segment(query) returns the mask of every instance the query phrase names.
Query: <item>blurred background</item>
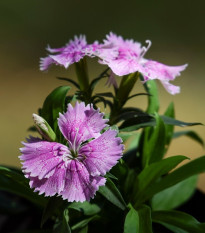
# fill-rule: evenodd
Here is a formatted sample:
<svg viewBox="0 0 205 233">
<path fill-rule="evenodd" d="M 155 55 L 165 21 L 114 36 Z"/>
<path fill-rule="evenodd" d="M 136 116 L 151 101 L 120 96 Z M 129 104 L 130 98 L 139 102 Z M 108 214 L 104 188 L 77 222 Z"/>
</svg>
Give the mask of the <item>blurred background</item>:
<svg viewBox="0 0 205 233">
<path fill-rule="evenodd" d="M 52 47 L 61 47 L 76 35 L 85 34 L 90 44 L 95 40 L 101 41 L 111 31 L 126 38 L 131 38 L 144 44 L 146 39 L 152 40 L 152 46 L 145 57 L 170 65 L 180 65 L 188 63 L 188 68 L 173 83 L 181 87 L 181 93 L 175 96 L 171 96 L 159 85 L 161 106 L 160 113 L 163 113 L 171 101 L 175 102 L 176 118 L 188 122 L 200 122 L 205 123 L 205 108 L 204 104 L 205 92 L 205 2 L 201 0 L 191 1 L 183 0 L 179 1 L 175 0 L 170 1 L 158 0 L 136 1 L 138 0 L 116 1 L 105 0 L 101 1 L 91 0 L 83 1 L 77 0 L 73 1 L 65 0 L 37 0 L 33 1 L 27 0 L 0 0 L 0 7 L 0 94 L 0 102 L 1 110 L 0 119 L 1 125 L 0 142 L 0 163 L 12 166 L 21 166 L 18 157 L 21 143 L 29 133 L 27 129 L 32 125 L 32 113 L 37 113 L 37 109 L 42 106 L 44 99 L 55 87 L 67 84 L 55 78 L 59 76 L 75 78 L 74 70 L 72 66 L 67 70 L 60 67 L 52 67 L 47 73 L 39 71 L 39 58 L 46 56 L 45 48 L 48 44 Z M 204 148 L 189 138 L 183 137 L 173 141 L 167 155 L 184 155 L 194 158 L 204 154 Z M 105 67 L 97 64 L 97 60 L 93 59 L 89 61 L 89 73 L 91 78 L 96 77 Z M 127 104 L 146 109 L 147 104 L 146 98 L 142 96 Z M 196 126 L 188 129 L 196 130 L 205 141 L 205 126 Z M 205 176 L 201 174 L 198 186 L 205 192 Z M 135 89 L 135 93 L 143 90 L 142 85 L 139 81 Z M 98 85 L 98 91 L 100 92 L 108 88 L 103 85 Z M 186 130 L 180 128 L 175 130 Z"/>
</svg>

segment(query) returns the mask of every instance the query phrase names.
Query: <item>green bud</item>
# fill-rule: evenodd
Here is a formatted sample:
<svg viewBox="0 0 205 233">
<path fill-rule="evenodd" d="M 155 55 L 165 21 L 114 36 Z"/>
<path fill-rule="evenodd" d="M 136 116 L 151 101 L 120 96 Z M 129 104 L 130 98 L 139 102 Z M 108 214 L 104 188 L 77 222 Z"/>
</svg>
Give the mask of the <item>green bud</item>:
<svg viewBox="0 0 205 233">
<path fill-rule="evenodd" d="M 35 126 L 40 134 L 41 134 L 42 137 L 49 141 L 55 141 L 56 139 L 56 135 L 55 133 L 50 126 L 46 120 L 40 116 L 36 114 L 33 114 L 33 118 L 35 125 Z"/>
</svg>

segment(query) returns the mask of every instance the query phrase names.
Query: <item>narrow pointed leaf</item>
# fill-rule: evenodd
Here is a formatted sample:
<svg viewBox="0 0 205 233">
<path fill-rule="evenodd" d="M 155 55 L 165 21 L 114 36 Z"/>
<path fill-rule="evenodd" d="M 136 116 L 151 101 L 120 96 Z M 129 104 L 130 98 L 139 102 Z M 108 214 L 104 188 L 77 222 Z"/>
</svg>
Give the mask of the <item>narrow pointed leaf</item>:
<svg viewBox="0 0 205 233">
<path fill-rule="evenodd" d="M 172 225 L 181 229 L 184 230 L 189 233 L 189 232 L 203 233 L 205 232 L 205 229 L 204 224 L 202 224 L 199 222 L 193 217 L 192 216 L 182 212 L 178 211 L 170 210 L 172 211 L 154 211 L 152 214 L 152 220 L 155 222 L 160 223 L 164 223 Z"/>
<path fill-rule="evenodd" d="M 144 167 L 151 163 L 161 160 L 164 154 L 165 148 L 165 126 L 163 121 L 156 113 L 156 126 L 153 128 L 146 128 L 144 132 L 143 149 L 142 162 Z"/>
<path fill-rule="evenodd" d="M 54 226 L 54 228 L 53 233 L 71 233 L 71 231 L 70 227 L 68 223 L 69 220 L 68 211 L 66 208 L 63 212 L 63 213 L 60 219 Z"/>
<path fill-rule="evenodd" d="M 83 220 L 77 223 L 70 228 L 73 230 L 74 230 L 82 228 L 86 226 L 87 226 L 90 221 L 96 220 L 100 218 L 100 216 L 96 215 L 95 215 L 91 217 Z"/>
<path fill-rule="evenodd" d="M 126 204 L 120 192 L 112 181 L 108 178 L 107 177 L 107 181 L 105 186 L 100 186 L 99 191 L 97 191 L 113 204 L 120 208 L 120 209 L 125 210 L 126 206 Z"/>
<path fill-rule="evenodd" d="M 190 162 L 180 167 L 169 174 L 163 177 L 157 182 L 150 184 L 149 189 L 148 187 L 147 191 L 142 198 L 142 201 L 145 201 L 149 199 L 154 195 L 157 193 L 174 185 L 194 175 L 199 174 L 203 172 L 205 172 L 205 165 L 204 167 L 205 161 L 205 156 L 203 156 Z"/>
<path fill-rule="evenodd" d="M 185 180 L 184 180 L 173 186 L 158 193 L 153 197 L 152 202 L 152 206 L 153 210 L 170 210 L 176 208 L 188 200 L 193 194 L 196 188 L 196 187 L 198 176 L 195 175 Z"/>
<path fill-rule="evenodd" d="M 157 180 L 162 176 L 166 174 L 184 160 L 188 158 L 184 156 L 173 156 L 154 163 L 153 163 L 147 167 L 140 173 L 136 179 L 135 183 L 134 192 L 133 191 L 135 206 L 137 206 L 143 202 L 146 196 L 148 196 L 150 191 L 150 186 L 152 185 L 154 186 Z"/>
<path fill-rule="evenodd" d="M 204 142 L 202 138 L 195 132 L 190 130 L 191 131 L 179 131 L 174 133 L 173 138 L 177 138 L 181 136 L 185 136 L 189 137 L 200 144 L 200 145 L 204 146 Z"/>
<path fill-rule="evenodd" d="M 63 77 L 57 77 L 57 79 L 66 81 L 73 84 L 76 88 L 80 89 L 80 88 L 79 84 L 72 79 Z"/>
<path fill-rule="evenodd" d="M 159 100 L 157 86 L 155 80 L 151 80 L 144 83 L 144 85 L 145 89 L 149 95 L 148 98 L 148 105 L 147 112 L 149 113 L 153 113 L 158 112 L 159 108 Z"/>
</svg>

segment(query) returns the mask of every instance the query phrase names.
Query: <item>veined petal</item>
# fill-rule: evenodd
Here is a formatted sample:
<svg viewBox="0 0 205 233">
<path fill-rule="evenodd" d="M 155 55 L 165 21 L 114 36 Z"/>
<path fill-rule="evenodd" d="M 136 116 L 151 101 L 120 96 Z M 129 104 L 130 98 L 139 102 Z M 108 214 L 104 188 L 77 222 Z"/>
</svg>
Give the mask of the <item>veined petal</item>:
<svg viewBox="0 0 205 233">
<path fill-rule="evenodd" d="M 63 164 L 60 166 L 56 167 L 52 176 L 48 178 L 44 178 L 40 180 L 38 177 L 33 177 L 29 176 L 27 177 L 31 180 L 30 181 L 29 183 L 31 188 L 35 188 L 35 192 L 39 191 L 39 194 L 45 194 L 45 196 L 55 196 L 53 195 L 58 194 L 64 189 L 65 181 L 66 170 Z"/>
<path fill-rule="evenodd" d="M 168 92 L 173 95 L 180 93 L 180 87 L 178 86 L 172 85 L 174 84 L 169 83 L 169 81 L 164 80 L 160 80 L 162 84 L 167 91 Z"/>
<path fill-rule="evenodd" d="M 65 185 L 64 190 L 59 194 L 61 195 L 63 199 L 67 199 L 70 202 L 77 201 L 82 202 L 87 200 L 88 201 L 92 198 L 93 198 L 96 192 L 99 188 L 99 186 L 101 186 L 105 184 L 105 178 L 98 176 L 99 177 L 94 177 L 90 175 L 86 167 L 81 163 L 75 160 L 71 161 L 70 166 L 67 170 L 65 181 Z"/>
<path fill-rule="evenodd" d="M 149 80 L 153 79 L 166 80 L 173 80 L 177 77 L 175 76 L 179 76 L 181 71 L 185 70 L 185 69 L 187 66 L 187 64 L 180 66 L 168 66 L 158 62 L 150 60 L 146 60 L 144 59 L 143 63 L 144 63 L 143 65 L 145 69 L 143 75 Z"/>
<path fill-rule="evenodd" d="M 68 108 L 66 113 L 60 115 L 58 120 L 58 124 L 61 131 L 65 138 L 77 147 L 78 146 L 83 142 L 91 138 L 95 138 L 100 136 L 100 131 L 104 128 L 106 127 L 106 122 L 109 120 L 103 119 L 104 114 L 103 113 L 99 113 L 99 110 L 96 110 L 90 105 L 85 106 L 84 102 L 80 103 L 77 102 L 74 108 L 71 104 L 68 104 Z"/>
<path fill-rule="evenodd" d="M 91 175 L 95 176 L 98 175 L 105 175 L 107 171 L 109 171 L 118 161 L 121 158 L 124 147 L 124 146 L 121 139 L 122 138 L 116 137 L 117 132 L 114 130 L 108 130 L 101 135 L 101 136 L 96 139 L 91 141 L 87 144 L 82 147 L 79 153 L 80 153 L 86 157 L 86 158 L 83 162 L 87 168 Z"/>
<path fill-rule="evenodd" d="M 18 157 L 22 160 L 23 168 L 24 173 L 29 173 L 30 178 L 31 177 L 38 177 L 39 179 L 48 178 L 53 175 L 55 169 L 58 165 L 62 163 L 63 159 L 61 151 L 65 148 L 68 148 L 60 143 L 43 141 L 39 139 L 34 139 L 33 137 L 32 141 L 34 142 L 29 141 L 28 143 L 23 143 L 25 147 L 24 147 L 20 149 L 22 154 L 22 155 Z"/>
</svg>

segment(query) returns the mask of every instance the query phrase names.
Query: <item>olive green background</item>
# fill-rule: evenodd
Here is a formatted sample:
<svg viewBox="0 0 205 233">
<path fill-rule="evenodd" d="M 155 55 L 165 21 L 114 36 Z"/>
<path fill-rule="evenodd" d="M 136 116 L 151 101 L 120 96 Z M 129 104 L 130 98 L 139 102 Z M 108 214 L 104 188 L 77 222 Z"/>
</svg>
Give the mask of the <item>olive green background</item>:
<svg viewBox="0 0 205 233">
<path fill-rule="evenodd" d="M 43 101 L 50 91 L 56 87 L 65 83 L 56 79 L 56 76 L 75 78 L 74 70 L 72 66 L 67 70 L 60 67 L 53 67 L 47 72 L 39 72 L 39 58 L 46 56 L 45 48 L 49 43 L 51 47 L 58 47 L 62 46 L 75 35 L 86 34 L 88 42 L 96 40 L 102 41 L 106 34 L 112 31 L 126 38 L 131 38 L 142 43 L 147 39 L 152 40 L 152 46 L 145 57 L 170 65 L 180 65 L 188 63 L 188 67 L 174 83 L 181 86 L 181 93 L 174 96 L 169 95 L 159 84 L 161 105 L 160 113 L 163 113 L 170 102 L 174 101 L 176 109 L 176 117 L 181 120 L 191 122 L 195 121 L 205 123 L 205 109 L 204 102 L 205 94 L 204 90 L 205 84 L 205 6 L 204 0 L 189 1 L 181 0 L 165 1 L 161 0 L 139 1 L 135 0 L 119 1 L 75 0 L 69 1 L 55 0 L 0 0 L 0 105 L 1 109 L 0 120 L 1 124 L 0 139 L 0 163 L 10 165 L 21 166 L 18 157 L 20 144 L 30 132 L 26 131 L 32 123 L 31 115 L 42 105 Z M 204 149 L 188 138 L 181 138 L 172 142 L 168 155 L 184 155 L 193 158 L 204 154 Z M 94 77 L 105 68 L 97 63 L 96 59 L 89 59 L 89 66 L 90 78 Z M 146 97 L 139 97 L 127 104 L 146 109 Z M 205 139 L 205 128 L 201 125 L 193 128 Z M 199 185 L 205 192 L 205 176 L 201 175 Z M 143 91 L 141 82 L 136 85 L 135 92 Z M 99 92 L 107 88 L 103 83 L 97 87 Z M 184 130 L 177 127 L 176 130 Z"/>
</svg>

